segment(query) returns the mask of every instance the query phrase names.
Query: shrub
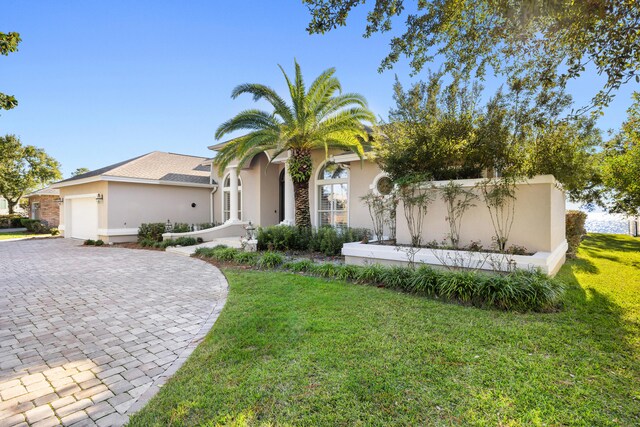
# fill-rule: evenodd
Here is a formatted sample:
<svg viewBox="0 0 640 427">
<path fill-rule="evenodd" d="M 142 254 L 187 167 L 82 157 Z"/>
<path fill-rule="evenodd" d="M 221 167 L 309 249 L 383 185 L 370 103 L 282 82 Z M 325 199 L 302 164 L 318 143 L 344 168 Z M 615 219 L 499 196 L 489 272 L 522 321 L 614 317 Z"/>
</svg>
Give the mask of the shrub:
<svg viewBox="0 0 640 427">
<path fill-rule="evenodd" d="M 140 242 L 143 240 L 152 240 L 156 242 L 162 242 L 162 234 L 165 233 L 165 223 L 145 223 L 141 224 L 138 230 L 138 241 Z"/>
<path fill-rule="evenodd" d="M 412 277 L 407 284 L 408 286 L 406 290 L 410 292 L 428 295 L 432 295 L 435 293 L 438 286 L 439 273 L 431 267 L 425 266 L 421 266 L 416 269 Z"/>
<path fill-rule="evenodd" d="M 381 282 L 385 287 L 395 289 L 403 289 L 405 290 L 409 288 L 409 283 L 410 283 L 414 273 L 414 270 L 410 268 L 398 266 L 391 266 L 393 267 L 386 268 L 382 276 Z"/>
<path fill-rule="evenodd" d="M 143 240 L 139 240 L 138 242 L 141 247 L 153 247 L 155 243 L 158 243 L 154 240 L 150 239 L 141 239 Z"/>
<path fill-rule="evenodd" d="M 95 245 L 96 242 L 95 241 L 91 239 L 86 239 L 88 240 L 85 240 L 83 244 L 86 245 L 92 246 Z"/>
<path fill-rule="evenodd" d="M 281 225 L 258 228 L 258 232 L 257 237 L 259 250 L 278 250 L 282 251 L 293 250 L 299 250 L 303 251 L 309 249 L 309 244 L 313 233 L 309 228 Z"/>
<path fill-rule="evenodd" d="M 103 246 L 105 244 L 103 240 L 99 239 L 95 241 L 95 246 Z"/>
<path fill-rule="evenodd" d="M 50 231 L 50 233 L 52 236 L 56 236 L 60 234 L 60 232 L 58 228 L 51 228 Z"/>
<path fill-rule="evenodd" d="M 210 258 L 213 250 L 213 248 L 209 248 L 201 247 L 199 248 L 197 248 L 194 254 L 197 256 L 205 257 Z"/>
<path fill-rule="evenodd" d="M 568 244 L 568 249 L 567 254 L 572 257 L 574 256 L 583 237 L 586 234 L 585 223 L 587 216 L 585 212 L 573 210 L 566 211 L 565 223 L 566 227 L 566 237 Z"/>
<path fill-rule="evenodd" d="M 246 265 L 253 266 L 257 264 L 259 258 L 259 254 L 257 252 L 237 251 L 234 257 L 234 261 L 240 264 Z"/>
<path fill-rule="evenodd" d="M 365 266 L 360 269 L 356 278 L 357 282 L 364 283 L 377 284 L 381 283 L 385 274 L 385 268 L 379 264 L 370 264 Z"/>
<path fill-rule="evenodd" d="M 195 225 L 201 230 L 212 228 L 215 227 L 220 224 L 212 223 L 200 223 Z"/>
<path fill-rule="evenodd" d="M 175 245 L 184 246 L 192 246 L 196 244 L 197 244 L 197 240 L 195 238 L 191 237 L 187 237 L 183 236 L 176 239 L 175 240 Z"/>
<path fill-rule="evenodd" d="M 46 234 L 50 233 L 49 227 L 43 222 L 39 220 L 24 218 L 20 218 L 20 224 L 27 229 L 27 230 L 36 234 Z"/>
<path fill-rule="evenodd" d="M 173 233 L 183 233 L 192 231 L 190 225 L 185 223 L 174 223 L 173 227 L 171 231 Z"/>
<path fill-rule="evenodd" d="M 348 280 L 355 280 L 359 273 L 359 269 L 357 266 L 353 265 L 341 264 L 343 265 L 337 265 L 334 273 L 334 277 L 338 279 L 347 281 Z"/>
<path fill-rule="evenodd" d="M 263 254 L 260 258 L 257 263 L 258 267 L 265 269 L 269 269 L 274 268 L 280 266 L 284 262 L 284 258 L 282 254 L 276 252 L 268 251 L 263 253 Z"/>
<path fill-rule="evenodd" d="M 512 244 L 507 248 L 505 252 L 508 254 L 515 255 L 526 255 L 528 251 L 526 247 L 518 245 Z"/>
<path fill-rule="evenodd" d="M 5 215 L 0 215 L 0 228 L 16 228 L 22 226 L 21 221 L 24 218 L 19 214 L 9 214 Z"/>
<path fill-rule="evenodd" d="M 473 299 L 477 299 L 477 291 L 481 285 L 483 279 L 479 274 L 472 272 L 448 272 L 439 276 L 437 282 L 437 291 L 440 296 L 453 300 L 458 300 L 464 302 L 469 302 Z"/>
<path fill-rule="evenodd" d="M 319 230 L 319 251 L 328 256 L 332 256 L 340 254 L 342 248 L 343 242 L 336 229 L 332 227 L 324 227 Z"/>
<path fill-rule="evenodd" d="M 204 242 L 203 238 L 201 237 L 197 237 L 196 240 L 197 243 L 200 244 Z"/>
<path fill-rule="evenodd" d="M 309 270 L 310 273 L 317 276 L 329 278 L 334 277 L 337 271 L 337 266 L 332 263 L 317 263 L 319 264 L 314 263 Z"/>
<path fill-rule="evenodd" d="M 141 246 L 148 246 L 158 248 L 165 249 L 170 246 L 191 246 L 196 244 L 196 239 L 191 237 L 183 237 L 185 236 L 174 239 L 169 239 L 159 242 L 147 239 L 140 242 Z"/>
<path fill-rule="evenodd" d="M 314 262 L 308 259 L 293 261 L 287 263 L 282 267 L 293 272 L 308 272 L 313 266 Z"/>
<path fill-rule="evenodd" d="M 309 250 L 322 253 L 328 256 L 332 256 L 339 255 L 343 244 L 347 242 L 360 241 L 365 240 L 369 238 L 369 230 L 358 228 L 346 228 L 338 229 L 328 226 L 321 227 L 314 231 L 308 228 L 282 225 L 267 227 L 262 227 L 258 229 L 258 250 L 287 251 L 295 250 L 298 251 L 305 251 Z"/>
<path fill-rule="evenodd" d="M 222 247 L 220 248 L 214 248 L 212 254 L 213 254 L 212 258 L 225 262 L 230 262 L 235 260 L 236 256 L 239 251 L 236 248 Z"/>
</svg>

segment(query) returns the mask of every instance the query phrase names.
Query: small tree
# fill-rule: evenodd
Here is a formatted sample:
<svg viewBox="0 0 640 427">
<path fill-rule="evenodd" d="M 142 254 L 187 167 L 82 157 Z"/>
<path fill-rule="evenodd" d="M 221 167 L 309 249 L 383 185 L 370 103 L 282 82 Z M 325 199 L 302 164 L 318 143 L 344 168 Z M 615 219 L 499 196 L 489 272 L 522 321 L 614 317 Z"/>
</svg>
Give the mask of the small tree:
<svg viewBox="0 0 640 427">
<path fill-rule="evenodd" d="M 460 233 L 462 218 L 464 214 L 467 210 L 476 205 L 472 202 L 478 197 L 472 191 L 464 189 L 460 184 L 450 181 L 448 184 L 440 188 L 441 197 L 445 203 L 447 210 L 447 215 L 446 219 L 449 225 L 450 231 L 447 237 L 454 248 L 458 248 L 460 240 Z"/>
<path fill-rule="evenodd" d="M 515 195 L 515 180 L 508 178 L 497 178 L 484 180 L 478 184 L 483 200 L 488 208 L 494 230 L 494 242 L 498 251 L 504 254 L 509 237 L 514 220 L 516 196 Z"/>
<path fill-rule="evenodd" d="M 24 194 L 31 190 L 44 186 L 53 181 L 62 177 L 59 169 L 59 164 L 56 160 L 49 156 L 41 149 L 29 145 L 23 146 L 18 138 L 12 134 L 0 138 L 0 193 L 8 202 L 9 214 L 14 213 L 14 209 Z"/>
<path fill-rule="evenodd" d="M 385 219 L 384 196 L 370 192 L 360 199 L 367 205 L 373 226 L 373 233 L 377 243 L 380 244 L 383 239 Z"/>
<path fill-rule="evenodd" d="M 389 239 L 392 245 L 396 243 L 397 215 L 397 208 L 399 201 L 397 193 L 394 189 L 387 197 L 385 206 L 387 214 L 385 217 L 385 219 L 389 232 Z"/>
<path fill-rule="evenodd" d="M 373 232 L 376 239 L 376 243 L 380 244 L 383 243 L 385 225 L 389 229 L 389 239 L 394 243 L 396 236 L 396 211 L 398 200 L 394 190 L 390 193 L 386 195 L 371 192 L 360 198 L 368 207 L 369 213 L 372 220 L 373 228 Z"/>
<path fill-rule="evenodd" d="M 399 198 L 403 203 L 403 210 L 411 240 L 411 246 L 418 249 L 422 244 L 424 218 L 427 212 L 429 205 L 435 200 L 435 193 L 431 191 L 431 187 L 426 187 L 424 180 L 417 176 L 407 178 L 398 183 L 399 188 L 398 191 Z"/>
</svg>

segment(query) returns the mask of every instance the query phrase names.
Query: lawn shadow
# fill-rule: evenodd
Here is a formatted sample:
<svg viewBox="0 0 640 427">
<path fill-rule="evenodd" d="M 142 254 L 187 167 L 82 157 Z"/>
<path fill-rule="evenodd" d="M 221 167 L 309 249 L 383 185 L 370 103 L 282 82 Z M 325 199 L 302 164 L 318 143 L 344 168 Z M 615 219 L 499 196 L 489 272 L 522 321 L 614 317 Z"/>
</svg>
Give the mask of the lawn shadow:
<svg viewBox="0 0 640 427">
<path fill-rule="evenodd" d="M 633 362 L 635 349 L 631 344 L 634 332 L 637 327 L 634 323 L 624 318 L 625 310 L 613 301 L 607 295 L 592 287 L 583 288 L 574 272 L 598 273 L 598 268 L 591 261 L 579 258 L 574 261 L 569 273 L 563 277 L 566 288 L 565 301 L 565 321 L 570 322 L 572 328 L 579 332 L 581 337 L 590 341 L 589 345 L 613 356 L 618 357 L 622 355 L 629 360 L 628 366 L 636 372 L 636 377 L 640 377 L 640 366 Z"/>
<path fill-rule="evenodd" d="M 576 271 L 581 273 L 592 274 L 598 274 L 600 271 L 598 267 L 590 260 L 581 258 L 576 258 L 572 260 L 572 266 L 571 264 L 572 271 Z M 574 278 L 575 280 L 575 275 Z"/>
<path fill-rule="evenodd" d="M 629 236 L 623 235 L 604 234 L 598 233 L 589 233 L 580 244 L 580 249 L 585 249 L 592 250 L 597 252 L 604 251 L 629 252 L 640 252 L 640 239 L 629 239 Z"/>
</svg>

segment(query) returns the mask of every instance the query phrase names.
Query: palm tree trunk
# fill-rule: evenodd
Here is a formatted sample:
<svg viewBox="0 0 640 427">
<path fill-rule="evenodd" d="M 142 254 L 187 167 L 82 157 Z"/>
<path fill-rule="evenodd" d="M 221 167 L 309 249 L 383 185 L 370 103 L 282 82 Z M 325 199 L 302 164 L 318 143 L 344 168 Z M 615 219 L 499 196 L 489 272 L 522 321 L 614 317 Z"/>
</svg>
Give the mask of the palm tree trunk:
<svg viewBox="0 0 640 427">
<path fill-rule="evenodd" d="M 295 224 L 299 227 L 310 228 L 311 226 L 309 195 L 309 183 L 312 172 L 312 164 L 311 153 L 309 149 L 292 149 L 290 159 L 288 160 L 289 172 L 293 181 L 295 204 Z"/>
<path fill-rule="evenodd" d="M 304 183 L 294 183 L 295 211 L 295 225 L 299 227 L 310 228 L 311 226 L 309 195 L 309 185 L 308 181 Z"/>
</svg>

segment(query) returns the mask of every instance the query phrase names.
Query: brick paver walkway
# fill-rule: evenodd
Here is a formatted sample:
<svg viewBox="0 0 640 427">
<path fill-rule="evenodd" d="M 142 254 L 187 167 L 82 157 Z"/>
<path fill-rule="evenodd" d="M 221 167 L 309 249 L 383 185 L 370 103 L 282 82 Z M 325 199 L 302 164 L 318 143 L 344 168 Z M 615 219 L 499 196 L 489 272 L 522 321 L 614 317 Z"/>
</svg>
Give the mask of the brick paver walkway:
<svg viewBox="0 0 640 427">
<path fill-rule="evenodd" d="M 130 413 L 140 408 L 179 366 L 211 327 L 226 300 L 227 282 L 218 269 L 201 261 L 162 252 L 109 248 L 83 247 L 68 239 L 49 239 L 0 243 L 0 426 L 27 425 L 37 426 L 78 425 L 118 426 L 125 423 Z"/>
</svg>

